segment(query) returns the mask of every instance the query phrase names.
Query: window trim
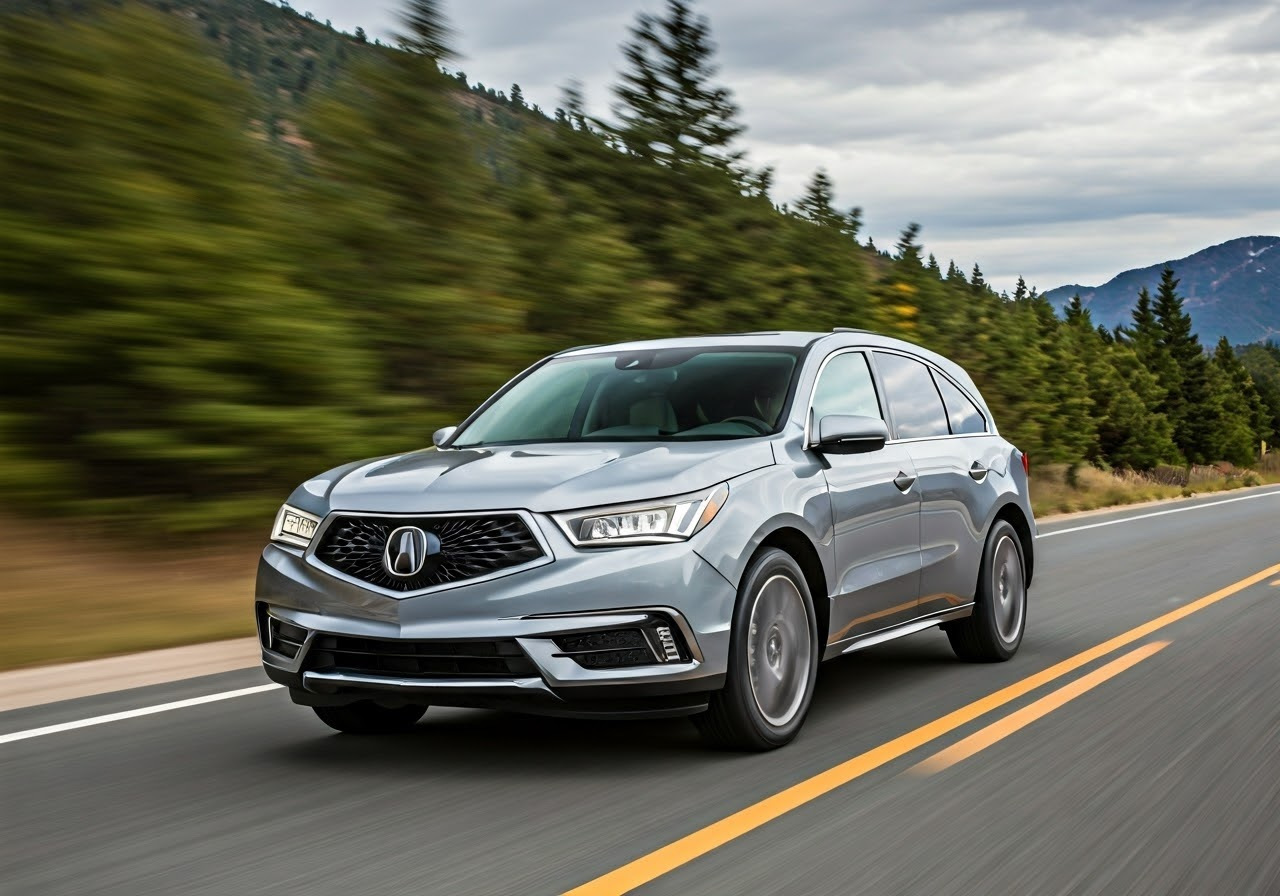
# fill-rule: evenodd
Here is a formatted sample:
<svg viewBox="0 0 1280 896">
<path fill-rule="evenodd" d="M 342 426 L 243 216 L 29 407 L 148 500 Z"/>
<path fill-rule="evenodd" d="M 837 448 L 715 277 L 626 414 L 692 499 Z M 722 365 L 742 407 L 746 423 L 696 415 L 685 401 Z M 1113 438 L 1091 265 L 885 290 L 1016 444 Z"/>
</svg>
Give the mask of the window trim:
<svg viewBox="0 0 1280 896">
<path fill-rule="evenodd" d="M 890 437 L 885 444 L 905 444 L 942 439 L 958 439 L 979 438 L 998 435 L 985 404 L 944 371 L 926 359 L 895 347 L 859 345 L 842 347 L 831 351 L 820 364 L 810 389 L 804 423 L 804 446 L 806 450 L 817 446 L 812 436 L 815 421 L 813 404 L 818 384 L 829 363 L 840 354 L 861 353 L 866 360 L 881 411 L 881 418 L 889 428 Z M 874 357 L 877 353 L 901 356 L 922 363 L 933 377 L 935 391 L 942 405 L 948 429 L 947 434 L 904 438 L 897 437 L 897 424 Z M 984 423 L 984 431 L 975 433 L 955 433 L 951 431 L 950 417 L 945 400 L 936 381 L 939 376 L 957 388 L 976 408 Z"/>
</svg>

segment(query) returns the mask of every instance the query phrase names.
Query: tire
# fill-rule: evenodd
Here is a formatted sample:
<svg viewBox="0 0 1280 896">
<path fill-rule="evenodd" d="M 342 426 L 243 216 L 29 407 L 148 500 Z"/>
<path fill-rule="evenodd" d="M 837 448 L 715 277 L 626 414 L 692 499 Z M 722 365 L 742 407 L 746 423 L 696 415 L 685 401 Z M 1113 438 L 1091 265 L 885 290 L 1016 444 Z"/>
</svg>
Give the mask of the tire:
<svg viewBox="0 0 1280 896">
<path fill-rule="evenodd" d="M 353 703 L 339 706 L 317 706 L 312 708 L 322 722 L 338 731 L 349 734 L 366 735 L 401 733 L 409 730 L 421 719 L 428 707 L 424 705 L 409 705 L 387 708 L 367 699 Z"/>
<path fill-rule="evenodd" d="M 693 717 L 694 724 L 709 742 L 723 748 L 748 751 L 763 751 L 777 748 L 793 740 L 803 723 L 811 702 L 819 659 L 816 620 L 812 598 L 802 571 L 790 554 L 774 547 L 761 552 L 750 565 L 740 585 L 732 625 L 725 688 L 712 695 L 707 711 Z"/>
<path fill-rule="evenodd" d="M 1026 566 L 1021 542 L 1012 525 L 1004 520 L 997 520 L 990 531 L 984 548 L 972 616 L 943 626 L 954 652 L 962 660 L 973 662 L 1003 662 L 1014 656 L 1019 648 L 1025 629 L 1027 597 Z"/>
</svg>

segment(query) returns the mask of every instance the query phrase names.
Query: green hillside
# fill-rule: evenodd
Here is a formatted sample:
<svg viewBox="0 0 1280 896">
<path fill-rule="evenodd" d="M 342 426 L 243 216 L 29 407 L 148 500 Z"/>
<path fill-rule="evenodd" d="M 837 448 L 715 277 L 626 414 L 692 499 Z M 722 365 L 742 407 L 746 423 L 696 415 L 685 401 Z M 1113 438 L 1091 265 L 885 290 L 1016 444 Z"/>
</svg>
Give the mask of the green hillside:
<svg viewBox="0 0 1280 896">
<path fill-rule="evenodd" d="M 1278 411 L 1227 344 L 1207 354 L 1193 335 L 1175 276 L 1164 277 L 1141 318 L 1117 337 L 1077 305 L 1060 321 L 1051 302 L 1020 284 L 1012 297 L 992 292 L 976 265 L 967 273 L 928 254 L 913 223 L 889 252 L 862 242 L 860 210 L 835 208 L 831 179 L 816 171 L 802 197 L 783 206 L 771 193 L 771 171 L 752 167 L 736 144 L 745 123 L 716 73 L 707 22 L 676 0 L 628 34 L 614 124 L 589 120 L 571 96 L 552 119 L 495 94 L 467 89 L 439 69 L 445 30 L 432 0 L 412 0 L 416 21 L 402 49 L 371 47 L 259 0 L 177 0 L 150 4 L 27 2 L 0 24 L 0 233 L 0 485 L 14 510 L 94 516 L 133 531 L 208 529 L 261 521 L 297 481 L 348 459 L 422 447 L 435 427 L 455 422 L 523 365 L 562 346 L 677 333 L 862 326 L 920 341 L 965 365 L 985 392 L 1001 431 L 1039 462 L 1089 462 L 1144 469 L 1163 463 L 1251 462 L 1259 439 L 1271 437 Z"/>
</svg>

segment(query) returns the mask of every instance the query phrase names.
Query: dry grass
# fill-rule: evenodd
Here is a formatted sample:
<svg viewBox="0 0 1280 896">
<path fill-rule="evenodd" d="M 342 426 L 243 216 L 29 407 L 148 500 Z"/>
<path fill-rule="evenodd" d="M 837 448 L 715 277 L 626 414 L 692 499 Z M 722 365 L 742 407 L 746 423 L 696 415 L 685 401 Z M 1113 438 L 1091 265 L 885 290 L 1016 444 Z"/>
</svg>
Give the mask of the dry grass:
<svg viewBox="0 0 1280 896">
<path fill-rule="evenodd" d="M 7 648 L 0 656 L 0 669 L 93 658 L 253 634 L 253 582 L 261 539 L 213 544 L 199 551 L 179 548 L 143 550 L 65 521 L 53 523 L 0 518 L 0 630 L 5 631 Z M 1280 482 L 1280 453 L 1268 457 L 1257 471 L 1224 471 L 1211 467 L 1162 470 L 1153 475 L 1105 471 L 1087 466 L 1045 465 L 1033 467 L 1031 485 L 1033 505 L 1037 515 L 1086 510 L 1226 489 L 1263 482 Z"/>
<path fill-rule="evenodd" d="M 0 669 L 92 658 L 254 634 L 253 589 L 260 539 L 244 544 L 219 543 L 201 551 L 167 550 L 144 551 L 92 533 L 83 534 L 74 523 L 0 520 L 0 629 L 6 633 L 6 648 L 0 655 Z"/>
<path fill-rule="evenodd" d="M 1033 508 L 1037 516 L 1075 512 L 1220 491 L 1272 482 L 1280 482 L 1280 463 L 1275 463 L 1273 471 L 1262 465 L 1258 470 L 1237 469 L 1228 465 L 1183 467 L 1162 467 L 1148 473 L 1138 473 L 1126 470 L 1108 471 L 1087 465 L 1048 464 L 1033 468 L 1030 483 Z"/>
</svg>

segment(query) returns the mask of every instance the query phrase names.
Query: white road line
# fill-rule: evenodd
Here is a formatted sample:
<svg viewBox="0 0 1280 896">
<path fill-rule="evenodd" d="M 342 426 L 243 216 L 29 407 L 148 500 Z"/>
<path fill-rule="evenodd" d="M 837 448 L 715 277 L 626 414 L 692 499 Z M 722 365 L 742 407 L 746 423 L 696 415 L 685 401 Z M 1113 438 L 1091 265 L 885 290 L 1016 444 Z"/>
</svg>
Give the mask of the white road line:
<svg viewBox="0 0 1280 896">
<path fill-rule="evenodd" d="M 1140 520 L 1172 514 L 1181 513 L 1210 508 L 1232 503 L 1260 498 L 1280 496 L 1280 491 L 1273 491 L 1248 495 L 1207 503 L 1154 512 L 1128 517 L 1052 531 L 1039 533 L 1037 537 L 1039 539 Z"/>
<path fill-rule="evenodd" d="M 201 705 L 264 692 L 282 687 L 275 683 L 262 685 L 192 698 L 104 715 L 58 724 L 0 735 L 0 744 L 4 744 L 57 733 L 133 718 Z"/>
</svg>

